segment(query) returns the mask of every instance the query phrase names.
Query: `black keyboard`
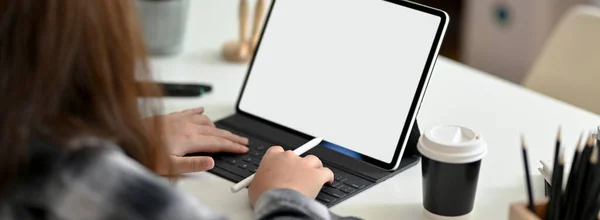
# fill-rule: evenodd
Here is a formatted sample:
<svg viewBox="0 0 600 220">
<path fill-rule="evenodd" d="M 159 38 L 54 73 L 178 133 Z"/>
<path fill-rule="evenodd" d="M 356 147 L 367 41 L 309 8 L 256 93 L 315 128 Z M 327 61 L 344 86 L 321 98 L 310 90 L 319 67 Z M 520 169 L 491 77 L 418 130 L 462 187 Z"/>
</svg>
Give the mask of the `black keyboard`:
<svg viewBox="0 0 600 220">
<path fill-rule="evenodd" d="M 246 137 L 250 140 L 248 145 L 249 149 L 248 153 L 243 155 L 225 154 L 220 153 L 211 155 L 215 161 L 215 168 L 209 171 L 209 172 L 234 182 L 238 182 L 246 178 L 256 172 L 263 156 L 268 148 L 274 145 L 265 141 L 255 138 L 234 130 L 217 125 L 217 126 L 242 136 Z M 329 207 L 330 207 L 369 187 L 372 183 L 370 182 L 330 166 L 324 160 L 324 166 L 329 168 L 333 171 L 335 178 L 333 183 L 324 185 L 317 197 L 317 201 Z"/>
</svg>

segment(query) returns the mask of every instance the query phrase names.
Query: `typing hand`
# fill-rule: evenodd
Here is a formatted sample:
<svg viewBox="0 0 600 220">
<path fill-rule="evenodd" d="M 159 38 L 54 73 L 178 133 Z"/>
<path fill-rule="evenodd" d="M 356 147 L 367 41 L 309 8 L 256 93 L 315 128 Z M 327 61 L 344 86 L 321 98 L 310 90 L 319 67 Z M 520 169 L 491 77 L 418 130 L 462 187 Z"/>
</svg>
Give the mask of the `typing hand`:
<svg viewBox="0 0 600 220">
<path fill-rule="evenodd" d="M 333 172 L 328 168 L 323 167 L 322 161 L 315 156 L 311 155 L 302 158 L 294 154 L 293 151 L 284 151 L 282 147 L 271 147 L 264 156 L 252 182 L 249 187 L 248 192 L 251 205 L 253 206 L 258 198 L 265 192 L 271 189 L 284 188 L 294 190 L 313 199 L 316 197 L 324 184 L 333 182 L 334 178 Z"/>
<path fill-rule="evenodd" d="M 249 150 L 246 146 L 248 143 L 248 139 L 231 133 L 231 132 L 217 128 L 213 123 L 204 113 L 204 108 L 197 108 L 155 117 L 159 117 L 163 124 L 162 133 L 165 144 L 175 170 L 176 174 L 191 172 L 196 172 L 209 170 L 213 168 L 215 163 L 211 157 L 204 156 L 186 157 L 182 156 L 192 153 L 215 153 L 219 152 L 238 153 L 245 153 Z"/>
</svg>

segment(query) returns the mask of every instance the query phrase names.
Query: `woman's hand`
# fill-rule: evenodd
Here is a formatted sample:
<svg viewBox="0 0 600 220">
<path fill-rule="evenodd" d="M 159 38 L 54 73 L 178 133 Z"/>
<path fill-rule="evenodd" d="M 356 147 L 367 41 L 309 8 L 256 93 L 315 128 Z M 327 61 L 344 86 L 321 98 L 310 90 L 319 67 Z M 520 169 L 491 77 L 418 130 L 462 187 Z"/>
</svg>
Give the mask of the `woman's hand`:
<svg viewBox="0 0 600 220">
<path fill-rule="evenodd" d="M 251 205 L 253 206 L 258 198 L 265 192 L 271 189 L 284 188 L 295 190 L 311 198 L 315 198 L 324 184 L 333 182 L 334 178 L 334 174 L 329 168 L 325 168 L 320 160 L 316 156 L 310 155 L 302 158 L 294 154 L 293 151 L 284 151 L 282 147 L 271 147 L 265 154 L 257 171 L 254 179 L 250 185 L 248 191 Z"/>
<path fill-rule="evenodd" d="M 167 115 L 155 116 L 162 120 L 163 125 L 162 134 L 166 145 L 167 151 L 170 155 L 176 174 L 191 172 L 205 171 L 213 168 L 215 163 L 211 157 L 202 156 L 186 157 L 182 156 L 192 153 L 214 153 L 219 152 L 240 153 L 245 153 L 249 150 L 246 146 L 248 143 L 248 139 L 234 134 L 228 131 L 216 128 L 212 121 L 205 115 L 203 115 L 204 108 L 198 108 L 172 113 Z"/>
</svg>

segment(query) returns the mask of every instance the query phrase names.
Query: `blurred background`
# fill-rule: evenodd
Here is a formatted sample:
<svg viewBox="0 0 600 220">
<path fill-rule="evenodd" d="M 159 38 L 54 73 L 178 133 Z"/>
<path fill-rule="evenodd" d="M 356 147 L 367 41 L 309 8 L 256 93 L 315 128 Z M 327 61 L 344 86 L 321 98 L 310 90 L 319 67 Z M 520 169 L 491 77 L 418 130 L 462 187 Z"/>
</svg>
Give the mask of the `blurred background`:
<svg viewBox="0 0 600 220">
<path fill-rule="evenodd" d="M 516 83 L 523 83 L 525 76 L 532 66 L 558 22 L 568 9 L 580 4 L 584 4 L 600 6 L 600 0 L 414 0 L 424 4 L 439 8 L 447 12 L 452 19 L 440 54 L 452 59 Z"/>
<path fill-rule="evenodd" d="M 450 22 L 440 54 L 451 59 L 497 77 L 528 88 L 595 113 L 600 115 L 600 102 L 590 102 L 585 98 L 597 93 L 597 83 L 600 79 L 600 0 L 412 0 L 420 3 L 444 10 L 450 15 Z M 240 39 L 253 39 L 255 22 L 264 23 L 264 15 L 255 16 L 257 11 L 265 12 L 273 0 L 136 0 L 140 3 L 141 19 L 144 25 L 144 34 L 154 56 L 164 58 L 155 58 L 155 63 L 169 63 L 167 72 L 182 67 L 176 64 L 186 57 L 202 62 L 212 62 L 202 68 L 214 68 L 203 71 L 216 73 L 235 68 L 243 72 L 252 52 L 251 44 L 243 48 L 244 53 L 240 53 L 239 46 Z M 244 14 L 239 12 L 243 1 L 247 6 Z M 258 3 L 263 3 L 264 10 L 255 10 Z M 228 18 L 217 20 L 205 19 L 205 17 Z M 183 59 L 169 59 L 165 57 L 178 57 Z M 190 27 L 190 20 L 194 20 L 194 26 Z M 246 24 L 244 28 L 239 27 L 242 22 Z M 242 29 L 246 31 L 241 38 Z M 226 77 L 221 74 L 214 77 Z"/>
<path fill-rule="evenodd" d="M 568 9 L 581 4 L 600 6 L 600 0 L 413 0 L 420 3 L 444 10 L 451 16 L 451 22 L 441 52 L 444 56 L 516 83 L 522 83 L 524 79 L 558 22 Z M 146 35 L 154 42 L 158 42 L 156 38 L 171 39 L 175 41 L 180 41 L 181 36 L 172 36 L 179 33 L 187 16 L 187 10 L 169 12 L 163 9 L 157 9 L 151 4 L 144 4 L 142 10 L 151 15 L 144 18 L 152 24 L 161 23 L 171 23 L 171 25 L 160 25 L 171 28 L 166 31 L 162 30 L 154 31 L 150 29 Z M 143 2 L 182 2 L 181 5 L 188 5 L 189 0 L 139 0 Z M 223 0 L 232 2 L 230 10 L 232 16 L 237 16 L 237 8 L 238 0 Z M 248 23 L 252 23 L 253 4 L 258 1 L 250 0 Z M 154 52 L 161 55 L 175 53 L 178 49 L 168 48 L 173 51 L 164 51 L 158 50 Z M 151 18 L 161 10 L 163 14 L 172 13 L 173 15 L 157 16 L 161 19 Z M 171 22 L 164 22 L 162 19 L 173 17 Z M 272 0 L 266 0 L 267 8 Z M 199 1 L 213 1 L 211 0 L 195 0 Z M 237 30 L 234 26 L 230 30 Z"/>
</svg>

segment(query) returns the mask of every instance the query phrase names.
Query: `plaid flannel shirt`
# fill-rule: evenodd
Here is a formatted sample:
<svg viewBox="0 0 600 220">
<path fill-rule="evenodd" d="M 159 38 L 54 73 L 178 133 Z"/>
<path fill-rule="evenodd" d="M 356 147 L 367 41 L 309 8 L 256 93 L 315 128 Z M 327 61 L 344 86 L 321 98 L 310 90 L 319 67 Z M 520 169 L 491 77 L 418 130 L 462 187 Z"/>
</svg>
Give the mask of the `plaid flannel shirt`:
<svg viewBox="0 0 600 220">
<path fill-rule="evenodd" d="M 34 140 L 30 145 L 30 162 L 26 172 L 21 173 L 19 179 L 0 200 L 0 220 L 28 220 L 33 219 L 66 220 L 144 219 L 149 220 L 167 219 L 171 220 L 214 219 L 228 219 L 223 215 L 212 211 L 193 198 L 174 189 L 166 182 L 126 155 L 111 142 L 92 138 L 82 138 L 74 142 L 75 150 L 60 150 L 56 147 Z M 295 191 L 284 189 L 275 189 L 264 193 L 255 204 L 255 219 L 318 219 L 327 220 L 344 219 L 332 213 L 323 205 Z"/>
</svg>

